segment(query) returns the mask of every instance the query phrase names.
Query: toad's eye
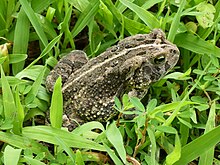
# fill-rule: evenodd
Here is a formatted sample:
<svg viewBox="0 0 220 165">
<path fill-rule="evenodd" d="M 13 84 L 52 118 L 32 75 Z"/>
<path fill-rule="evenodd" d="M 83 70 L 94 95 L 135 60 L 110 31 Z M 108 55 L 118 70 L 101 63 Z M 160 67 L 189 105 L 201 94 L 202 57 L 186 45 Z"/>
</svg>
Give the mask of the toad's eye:
<svg viewBox="0 0 220 165">
<path fill-rule="evenodd" d="M 154 63 L 157 64 L 163 64 L 161 63 L 165 62 L 165 55 L 163 54 L 156 56 L 154 60 Z"/>
</svg>

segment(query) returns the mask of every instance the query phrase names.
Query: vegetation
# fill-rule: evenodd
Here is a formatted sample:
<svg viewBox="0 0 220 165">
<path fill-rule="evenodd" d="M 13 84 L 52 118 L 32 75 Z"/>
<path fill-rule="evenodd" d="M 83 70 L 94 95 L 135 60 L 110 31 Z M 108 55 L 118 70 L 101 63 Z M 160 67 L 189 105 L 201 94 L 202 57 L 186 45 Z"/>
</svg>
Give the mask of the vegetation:
<svg viewBox="0 0 220 165">
<path fill-rule="evenodd" d="M 174 165 L 194 164 L 205 165 L 220 164 L 219 155 L 220 129 L 219 125 L 220 103 L 220 67 L 219 63 L 220 51 L 220 13 L 220 1 L 214 0 L 133 0 L 46 0 L 42 1 L 36 0 L 0 0 L 0 67 L 1 71 L 0 120 L 0 140 L 1 147 L 0 160 L 1 164 L 9 165 L 18 164 L 79 164 L 144 164 L 155 165 L 159 164 Z M 115 98 L 115 108 L 121 113 L 127 113 L 128 108 L 135 107 L 137 116 L 132 120 L 128 121 L 120 118 L 112 120 L 105 125 L 95 121 L 83 125 L 70 132 L 65 129 L 60 129 L 62 120 L 62 105 L 61 80 L 58 78 L 52 98 L 45 88 L 44 84 L 45 78 L 51 68 L 55 66 L 59 57 L 74 49 L 83 49 L 91 59 L 124 37 L 140 33 L 148 33 L 155 28 L 160 28 L 166 32 L 168 40 L 176 44 L 182 53 L 178 64 L 167 76 L 152 86 L 149 92 L 149 101 L 147 105 L 136 98 L 130 98 L 125 94 L 122 100 Z M 43 124 L 45 113 L 50 108 L 51 127 Z"/>
</svg>

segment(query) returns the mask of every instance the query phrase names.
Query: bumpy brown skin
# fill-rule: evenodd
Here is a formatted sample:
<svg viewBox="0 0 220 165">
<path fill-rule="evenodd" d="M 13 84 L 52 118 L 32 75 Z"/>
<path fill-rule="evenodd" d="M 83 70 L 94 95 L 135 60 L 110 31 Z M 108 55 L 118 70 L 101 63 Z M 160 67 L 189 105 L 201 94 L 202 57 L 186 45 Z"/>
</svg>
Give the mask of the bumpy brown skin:
<svg viewBox="0 0 220 165">
<path fill-rule="evenodd" d="M 67 126 L 71 131 L 76 125 L 75 121 L 82 123 L 86 121 L 92 121 L 94 120 L 104 122 L 117 114 L 113 108 L 115 95 L 120 98 L 125 92 L 131 96 L 135 96 L 141 98 L 145 95 L 150 84 L 157 81 L 167 73 L 169 69 L 173 68 L 177 62 L 179 57 L 179 51 L 177 47 L 165 39 L 164 33 L 161 30 L 157 29 L 148 34 L 140 34 L 123 39 L 116 45 L 108 49 L 97 57 L 90 60 L 86 63 L 87 59 L 81 51 L 71 53 L 75 56 L 71 58 L 67 56 L 61 59 L 63 65 L 66 60 L 69 69 L 71 66 L 73 71 L 70 75 L 70 76 L 64 84 L 62 89 L 64 100 L 64 119 L 63 126 Z M 56 79 L 59 74 L 63 75 L 64 77 L 68 77 L 64 67 L 57 66 L 50 74 L 47 79 L 46 83 L 49 90 L 52 90 L 54 84 L 51 80 Z M 79 63 L 82 65 L 72 65 L 69 59 L 74 59 L 74 64 Z"/>
</svg>

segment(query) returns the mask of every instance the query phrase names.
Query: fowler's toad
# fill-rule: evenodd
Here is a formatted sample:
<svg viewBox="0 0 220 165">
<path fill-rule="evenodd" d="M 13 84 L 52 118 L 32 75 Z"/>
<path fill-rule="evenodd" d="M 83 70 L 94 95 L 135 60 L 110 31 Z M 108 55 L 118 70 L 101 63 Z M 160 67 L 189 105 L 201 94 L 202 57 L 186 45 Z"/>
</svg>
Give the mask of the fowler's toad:
<svg viewBox="0 0 220 165">
<path fill-rule="evenodd" d="M 54 83 L 60 74 L 62 77 L 63 85 L 62 89 L 64 100 L 64 105 L 63 126 L 67 127 L 71 131 L 76 125 L 75 121 L 82 123 L 86 121 L 91 121 L 95 120 L 103 122 L 106 121 L 116 114 L 116 113 L 113 107 L 114 103 L 114 97 L 116 96 L 120 98 L 126 93 L 131 96 L 135 96 L 141 98 L 145 95 L 150 84 L 157 81 L 167 73 L 169 69 L 173 68 L 177 62 L 179 57 L 179 51 L 177 47 L 165 39 L 165 35 L 161 30 L 157 29 L 148 34 L 140 34 L 125 38 L 116 45 L 108 49 L 97 57 L 90 60 L 88 60 L 86 54 L 82 51 L 77 50 L 72 52 L 66 56 L 62 58 L 48 76 L 46 82 L 46 86 L 49 91 L 52 91 Z"/>
</svg>

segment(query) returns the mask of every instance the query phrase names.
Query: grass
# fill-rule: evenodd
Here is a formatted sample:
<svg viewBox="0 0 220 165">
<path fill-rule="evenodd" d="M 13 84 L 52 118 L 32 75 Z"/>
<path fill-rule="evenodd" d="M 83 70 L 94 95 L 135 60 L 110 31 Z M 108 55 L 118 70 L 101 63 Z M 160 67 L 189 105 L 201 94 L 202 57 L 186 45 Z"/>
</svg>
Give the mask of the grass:
<svg viewBox="0 0 220 165">
<path fill-rule="evenodd" d="M 0 150 L 0 163 L 8 165 L 19 164 L 130 164 L 156 165 L 160 164 L 175 165 L 194 164 L 205 165 L 220 164 L 219 155 L 220 130 L 219 123 L 220 107 L 219 103 L 220 89 L 219 73 L 220 41 L 220 1 L 214 0 L 207 2 L 203 0 L 183 1 L 141 0 L 119 0 L 115 1 L 107 0 L 65 0 L 61 1 L 51 0 L 40 1 L 36 0 L 29 1 L 25 0 L 0 0 L 0 65 L 1 75 L 0 84 L 1 88 L 0 101 Z M 160 81 L 152 85 L 148 93 L 149 97 L 149 103 L 142 103 L 138 98 L 130 98 L 125 94 L 121 100 L 115 97 L 115 107 L 120 113 L 119 118 L 104 124 L 94 121 L 85 124 L 69 132 L 65 128 L 61 128 L 62 112 L 62 103 L 61 82 L 58 78 L 53 95 L 49 94 L 45 88 L 45 79 L 51 68 L 55 66 L 60 57 L 74 49 L 83 49 L 91 59 L 96 56 L 124 37 L 140 33 L 148 33 L 155 28 L 160 28 L 165 31 L 168 39 L 179 47 L 181 54 L 179 61 L 175 68 Z M 129 113 L 128 109 L 132 107 L 136 108 L 137 117 L 130 121 L 120 118 L 122 113 Z M 50 109 L 51 126 L 42 124 L 45 114 Z"/>
</svg>

